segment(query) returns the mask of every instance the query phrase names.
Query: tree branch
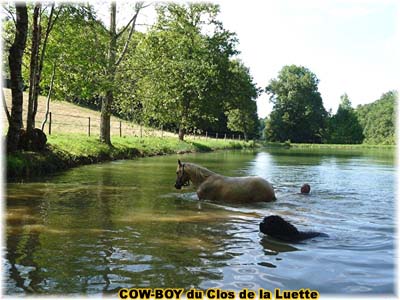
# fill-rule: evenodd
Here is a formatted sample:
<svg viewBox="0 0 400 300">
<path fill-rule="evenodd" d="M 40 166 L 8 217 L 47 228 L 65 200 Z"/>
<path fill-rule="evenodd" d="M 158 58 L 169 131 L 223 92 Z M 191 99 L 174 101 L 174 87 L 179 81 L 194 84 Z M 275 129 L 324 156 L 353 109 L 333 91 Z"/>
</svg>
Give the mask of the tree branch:
<svg viewBox="0 0 400 300">
<path fill-rule="evenodd" d="M 136 6 L 136 12 L 135 14 L 123 29 L 122 28 L 118 34 L 117 32 L 116 38 L 118 39 L 126 30 L 135 19 L 136 22 L 137 15 L 139 11 L 153 4 L 151 3 L 147 5 L 144 5 L 143 2 L 138 2 Z M 136 25 L 138 25 L 137 23 Z"/>
<path fill-rule="evenodd" d="M 41 55 L 39 63 L 39 74 L 41 73 L 43 66 L 44 58 L 47 45 L 47 41 L 51 30 L 53 27 L 54 23 L 56 20 L 55 18 L 53 22 L 54 9 L 55 3 L 53 2 L 52 4 L 50 13 L 44 39 L 42 48 Z"/>
<path fill-rule="evenodd" d="M 16 21 L 14 15 L 10 9 L 9 9 L 5 6 L 3 6 L 3 8 L 11 17 L 13 19 L 14 25 L 16 25 Z"/>
<path fill-rule="evenodd" d="M 58 10 L 56 14 L 52 23 L 51 24 L 49 31 L 50 32 L 52 31 L 53 27 L 57 20 L 61 12 L 63 7 L 61 6 L 63 5 L 61 5 Z"/>
<path fill-rule="evenodd" d="M 120 32 L 116 34 L 116 39 L 118 39 L 123 33 L 137 17 L 137 14 L 135 14 L 124 28 L 120 30 Z"/>
<path fill-rule="evenodd" d="M 51 79 L 48 96 L 47 95 L 46 110 L 45 118 L 43 121 L 41 125 L 41 130 L 43 131 L 48 118 L 50 107 L 50 100 L 53 86 L 55 74 L 56 66 L 56 62 L 54 62 L 53 67 L 53 69 Z"/>
<path fill-rule="evenodd" d="M 120 56 L 117 60 L 114 66 L 118 66 L 122 60 L 126 52 L 133 33 L 135 30 L 137 18 L 140 11 L 145 8 L 151 5 L 151 3 L 145 6 L 143 2 L 137 2 L 135 6 L 135 13 L 134 15 L 127 25 L 117 34 L 117 38 L 127 29 L 130 23 L 132 23 L 128 38 L 127 39 L 124 46 Z"/>
<path fill-rule="evenodd" d="M 118 66 L 122 60 L 126 52 L 130 41 L 135 28 L 135 25 L 139 11 L 138 9 L 134 17 L 134 21 L 133 21 L 131 29 L 129 33 L 129 35 L 126 41 L 123 49 L 120 56 L 117 61 L 116 60 L 115 66 Z"/>
</svg>

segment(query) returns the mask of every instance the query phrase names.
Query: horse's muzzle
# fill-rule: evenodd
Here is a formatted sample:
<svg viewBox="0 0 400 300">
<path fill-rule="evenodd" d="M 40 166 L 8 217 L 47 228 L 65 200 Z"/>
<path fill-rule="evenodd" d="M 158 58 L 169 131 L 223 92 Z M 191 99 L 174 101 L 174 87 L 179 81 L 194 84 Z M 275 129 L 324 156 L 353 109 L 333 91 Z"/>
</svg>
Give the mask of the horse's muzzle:
<svg viewBox="0 0 400 300">
<path fill-rule="evenodd" d="M 176 183 L 175 186 L 176 189 L 181 189 L 182 187 L 183 186 Z"/>
</svg>

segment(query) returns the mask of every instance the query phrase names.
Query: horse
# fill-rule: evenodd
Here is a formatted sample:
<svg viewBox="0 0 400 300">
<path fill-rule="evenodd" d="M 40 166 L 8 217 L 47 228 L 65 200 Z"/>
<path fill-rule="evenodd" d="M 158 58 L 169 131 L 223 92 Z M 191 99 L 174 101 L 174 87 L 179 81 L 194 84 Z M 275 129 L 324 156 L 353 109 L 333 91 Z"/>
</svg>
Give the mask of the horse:
<svg viewBox="0 0 400 300">
<path fill-rule="evenodd" d="M 240 203 L 267 202 L 276 200 L 274 190 L 271 184 L 266 180 L 260 177 L 227 177 L 216 173 L 198 165 L 191 163 L 182 163 L 179 159 L 176 174 L 177 176 L 175 186 L 176 189 L 180 189 L 184 186 L 189 185 L 191 181 L 197 189 L 197 195 L 200 200 L 223 201 L 223 202 Z"/>
</svg>

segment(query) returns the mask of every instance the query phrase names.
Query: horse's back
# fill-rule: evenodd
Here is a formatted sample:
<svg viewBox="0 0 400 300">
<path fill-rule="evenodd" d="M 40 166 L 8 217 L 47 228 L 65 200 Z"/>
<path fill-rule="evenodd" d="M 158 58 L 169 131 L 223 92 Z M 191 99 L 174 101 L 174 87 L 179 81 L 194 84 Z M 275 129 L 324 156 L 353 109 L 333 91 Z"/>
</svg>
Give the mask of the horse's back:
<svg viewBox="0 0 400 300">
<path fill-rule="evenodd" d="M 211 200 L 231 202 L 267 202 L 275 200 L 275 194 L 272 185 L 266 180 L 260 177 L 233 177 L 215 176 L 214 178 L 210 178 L 199 187 L 198 193 L 200 198 Z"/>
</svg>

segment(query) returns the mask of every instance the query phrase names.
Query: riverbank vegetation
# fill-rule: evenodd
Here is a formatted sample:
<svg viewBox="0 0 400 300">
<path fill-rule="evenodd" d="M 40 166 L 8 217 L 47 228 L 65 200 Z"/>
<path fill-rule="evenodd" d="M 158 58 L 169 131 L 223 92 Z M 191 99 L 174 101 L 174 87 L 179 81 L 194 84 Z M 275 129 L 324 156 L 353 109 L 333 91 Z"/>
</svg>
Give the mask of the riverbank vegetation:
<svg viewBox="0 0 400 300">
<path fill-rule="evenodd" d="M 226 149 L 243 149 L 252 148 L 258 145 L 252 142 L 218 139 L 188 139 L 185 141 L 181 141 L 173 137 L 148 137 L 144 138 L 134 137 L 113 137 L 113 147 L 99 141 L 98 137 L 88 137 L 83 134 L 68 134 L 50 135 L 48 141 L 48 146 L 45 150 L 40 152 L 26 151 L 20 151 L 9 154 L 6 159 L 7 169 L 7 179 L 12 180 L 43 175 L 81 165 L 113 160 L 120 159 L 129 159 L 148 156 L 172 154 L 176 153 L 179 154 L 197 152 L 203 152 Z"/>
</svg>

